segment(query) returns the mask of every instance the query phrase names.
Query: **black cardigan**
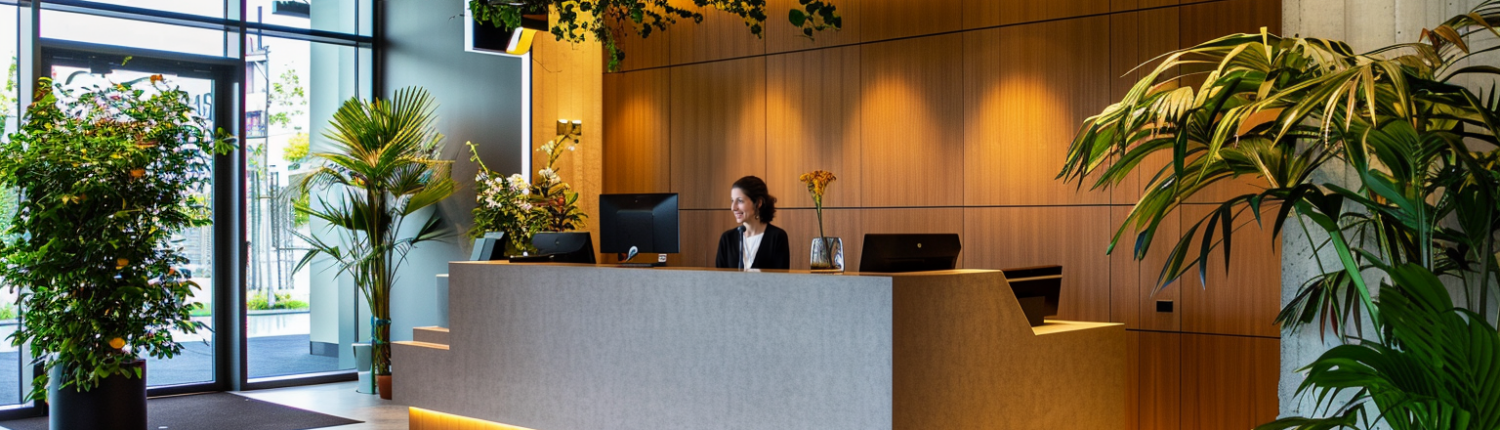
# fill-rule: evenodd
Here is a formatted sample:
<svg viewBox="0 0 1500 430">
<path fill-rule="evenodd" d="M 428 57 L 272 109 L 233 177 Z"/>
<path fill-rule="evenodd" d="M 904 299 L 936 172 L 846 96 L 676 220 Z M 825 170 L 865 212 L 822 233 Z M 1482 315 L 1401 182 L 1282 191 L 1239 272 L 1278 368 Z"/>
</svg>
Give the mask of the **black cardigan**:
<svg viewBox="0 0 1500 430">
<path fill-rule="evenodd" d="M 790 255 L 788 237 L 786 231 L 768 223 L 763 235 L 752 264 L 752 268 L 763 269 L 790 269 Z M 743 233 L 737 228 L 728 230 L 722 234 L 719 242 L 715 268 L 740 268 L 742 260 L 741 255 Z"/>
</svg>

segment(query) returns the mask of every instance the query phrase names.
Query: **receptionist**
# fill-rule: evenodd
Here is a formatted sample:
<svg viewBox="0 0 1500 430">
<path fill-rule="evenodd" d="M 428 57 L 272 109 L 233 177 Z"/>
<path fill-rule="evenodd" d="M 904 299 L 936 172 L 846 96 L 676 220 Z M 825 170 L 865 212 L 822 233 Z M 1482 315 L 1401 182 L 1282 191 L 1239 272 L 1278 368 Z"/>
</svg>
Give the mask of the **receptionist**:
<svg viewBox="0 0 1500 430">
<path fill-rule="evenodd" d="M 746 176 L 734 182 L 730 192 L 731 202 L 730 209 L 739 226 L 723 233 L 720 238 L 716 259 L 716 268 L 762 269 L 790 269 L 790 259 L 788 235 L 784 230 L 770 224 L 776 213 L 775 203 L 777 199 L 769 194 L 766 183 L 758 177 Z"/>
</svg>

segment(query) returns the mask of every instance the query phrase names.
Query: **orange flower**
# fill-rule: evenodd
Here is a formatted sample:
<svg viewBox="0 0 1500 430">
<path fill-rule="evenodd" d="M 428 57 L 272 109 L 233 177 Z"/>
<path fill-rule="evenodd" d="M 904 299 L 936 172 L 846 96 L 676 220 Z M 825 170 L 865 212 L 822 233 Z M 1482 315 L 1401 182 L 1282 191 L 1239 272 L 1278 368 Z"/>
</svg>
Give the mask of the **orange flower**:
<svg viewBox="0 0 1500 430">
<path fill-rule="evenodd" d="M 828 184 L 837 179 L 833 173 L 821 170 L 815 170 L 815 171 L 803 174 L 798 179 L 805 184 L 806 184 L 816 203 L 820 203 L 823 195 L 825 194 Z"/>
<path fill-rule="evenodd" d="M 126 266 L 131 262 L 127 259 L 121 258 L 117 260 L 117 270 L 123 269 Z"/>
<path fill-rule="evenodd" d="M 119 337 L 114 337 L 109 342 L 110 347 L 117 349 L 121 349 L 127 344 L 123 339 Z"/>
<path fill-rule="evenodd" d="M 139 178 L 143 177 L 146 172 L 145 169 L 141 169 L 137 168 L 139 169 L 133 169 L 130 173 L 131 177 L 134 178 Z"/>
<path fill-rule="evenodd" d="M 164 81 L 163 75 L 159 74 L 153 74 L 150 78 L 150 82 L 153 84 Z"/>
</svg>

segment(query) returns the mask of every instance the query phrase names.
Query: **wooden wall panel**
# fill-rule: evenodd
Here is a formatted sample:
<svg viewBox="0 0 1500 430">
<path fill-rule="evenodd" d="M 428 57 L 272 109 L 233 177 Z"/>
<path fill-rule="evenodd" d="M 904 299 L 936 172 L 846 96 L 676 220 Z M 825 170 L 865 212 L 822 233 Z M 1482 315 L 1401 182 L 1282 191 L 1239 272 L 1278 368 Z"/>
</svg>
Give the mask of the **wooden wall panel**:
<svg viewBox="0 0 1500 430">
<path fill-rule="evenodd" d="M 963 28 L 964 0 L 869 0 L 862 4 L 860 16 L 864 21 L 861 25 L 861 40 L 866 42 L 958 31 Z"/>
<path fill-rule="evenodd" d="M 1177 5 L 1179 0 L 1110 0 L 1111 11 L 1116 12 L 1159 7 Z"/>
<path fill-rule="evenodd" d="M 730 184 L 746 175 L 765 176 L 766 92 L 764 56 L 746 59 L 699 64 L 672 68 L 671 121 L 672 189 L 680 193 L 680 207 L 687 209 L 705 209 L 728 208 Z"/>
<path fill-rule="evenodd" d="M 1109 203 L 1106 192 L 1078 190 L 1077 184 L 1059 181 L 1055 178 L 1064 163 L 1069 145 L 1082 120 L 1101 111 L 1109 102 L 1109 24 L 1106 16 L 1001 28 L 997 31 L 966 32 L 965 55 L 966 66 L 965 205 L 1008 205 L 1099 204 Z"/>
<path fill-rule="evenodd" d="M 1120 101 L 1137 81 L 1150 74 L 1160 62 L 1152 60 L 1179 47 L 1179 8 L 1164 8 L 1145 11 L 1114 14 L 1110 16 L 1111 74 L 1111 103 Z M 1170 163 L 1171 155 L 1167 152 L 1159 152 L 1143 162 L 1131 176 L 1111 190 L 1111 202 L 1115 204 L 1132 204 L 1138 201 L 1146 184 L 1160 168 Z M 1173 89 L 1176 85 L 1167 85 L 1162 89 Z"/>
<path fill-rule="evenodd" d="M 1126 352 L 1126 365 L 1125 422 L 1122 430 L 1140 430 L 1140 414 L 1141 397 L 1140 382 L 1140 332 L 1132 330 L 1126 330 L 1127 347 Z"/>
<path fill-rule="evenodd" d="M 605 134 L 603 124 L 603 65 L 599 60 L 602 46 L 595 42 L 572 44 L 546 38 L 536 41 L 533 51 L 532 74 L 532 128 L 540 132 L 532 133 L 532 173 L 545 166 L 545 153 L 535 152 L 548 142 L 555 139 L 556 121 L 562 119 L 582 121 L 584 132 L 580 138 L 581 143 L 558 159 L 554 166 L 562 177 L 579 195 L 578 205 L 589 218 L 580 230 L 587 231 L 595 238 L 599 237 L 598 220 L 598 196 L 603 190 L 603 149 L 601 145 Z"/>
<path fill-rule="evenodd" d="M 621 62 L 619 70 L 626 71 L 660 67 L 668 65 L 671 57 L 670 49 L 672 34 L 680 27 L 672 26 L 669 31 L 654 31 L 647 37 L 643 38 L 633 29 L 634 24 L 626 22 L 617 24 L 618 28 L 629 28 L 633 30 L 622 31 L 622 36 L 616 39 L 616 43 L 625 54 L 624 58 Z M 537 38 L 553 36 L 540 33 Z"/>
<path fill-rule="evenodd" d="M 805 270 L 810 268 L 811 241 L 819 235 L 816 211 L 812 209 L 788 209 L 778 211 L 774 224 L 784 229 L 788 234 L 791 257 L 791 268 L 795 270 Z M 862 210 L 854 209 L 824 209 L 824 233 L 831 237 L 838 237 L 842 239 L 845 259 L 845 269 L 852 272 L 859 260 L 865 231 L 862 224 Z"/>
<path fill-rule="evenodd" d="M 768 0 L 766 9 L 768 15 L 766 37 L 767 53 L 775 53 L 856 44 L 860 42 L 861 28 L 864 20 L 861 3 L 867 1 L 879 3 L 888 0 L 836 0 L 832 1 L 843 21 L 841 29 L 835 31 L 831 29 L 814 33 L 812 38 L 806 37 L 799 28 L 793 27 L 786 17 L 793 5 L 799 5 L 799 0 Z"/>
<path fill-rule="evenodd" d="M 1281 265 L 1280 248 L 1267 230 L 1258 229 L 1251 214 L 1244 214 L 1236 224 L 1240 226 L 1233 236 L 1232 263 L 1226 275 L 1222 248 L 1216 248 L 1209 258 L 1206 287 L 1200 282 L 1196 271 L 1183 276 L 1182 300 L 1183 304 L 1182 330 L 1189 332 L 1271 337 L 1279 337 L 1280 329 L 1274 322 L 1281 304 Z M 1182 209 L 1182 223 L 1184 231 L 1218 206 L 1199 205 L 1185 205 Z M 1199 246 L 1195 240 L 1190 257 L 1196 257 Z"/>
<path fill-rule="evenodd" d="M 660 69 L 633 72 L 605 74 L 603 103 L 606 116 L 602 124 L 603 138 L 599 150 L 603 151 L 603 188 L 605 193 L 642 193 L 670 191 L 669 114 L 669 71 Z"/>
<path fill-rule="evenodd" d="M 1136 236 L 1133 226 L 1121 237 L 1111 258 L 1112 321 L 1125 323 L 1128 329 L 1167 331 L 1177 331 L 1181 329 L 1181 318 L 1185 305 L 1181 299 L 1182 281 L 1172 283 L 1158 292 L 1155 286 L 1160 272 L 1177 240 L 1181 237 L 1180 214 L 1168 215 L 1158 229 L 1157 237 L 1144 260 L 1138 261 L 1133 258 Z M 1123 223 L 1132 208 L 1125 206 L 1113 206 L 1111 210 L 1110 234 L 1115 234 L 1115 230 Z M 1168 312 L 1157 311 L 1157 301 L 1172 301 L 1172 310 Z"/>
<path fill-rule="evenodd" d="M 690 10 L 697 10 L 705 17 L 701 23 L 695 23 L 690 19 L 679 19 L 676 25 L 671 26 L 668 32 L 673 33 L 670 45 L 670 58 L 673 65 L 761 55 L 766 53 L 765 39 L 752 34 L 744 20 L 735 15 L 710 7 L 696 7 L 691 0 L 671 0 L 674 6 Z"/>
<path fill-rule="evenodd" d="M 805 186 L 798 179 L 801 174 L 819 169 L 833 172 L 838 178 L 829 188 L 823 202 L 830 207 L 858 207 L 862 205 L 860 194 L 863 179 L 861 171 L 860 71 L 859 47 L 842 47 L 771 56 L 767 57 L 767 181 L 772 194 L 778 197 L 780 207 L 814 207 Z"/>
<path fill-rule="evenodd" d="M 1063 265 L 1063 281 L 1057 318 L 1067 320 L 1110 321 L 1110 260 L 1104 252 L 1110 233 L 1108 207 L 1045 207 L 966 208 L 964 214 L 964 267 L 976 269 L 1003 269 L 1058 264 Z"/>
<path fill-rule="evenodd" d="M 1139 351 L 1137 372 L 1138 384 L 1138 427 L 1143 430 L 1161 430 L 1196 429 L 1197 427 L 1183 426 L 1180 420 L 1180 406 L 1184 398 L 1182 387 L 1182 373 L 1185 348 L 1182 334 L 1146 331 L 1134 332 L 1139 338 Z"/>
<path fill-rule="evenodd" d="M 861 224 L 865 233 L 953 233 L 964 234 L 964 208 L 908 208 L 906 209 L 861 209 Z M 859 270 L 858 259 L 846 261 L 847 267 L 854 271 Z M 963 268 L 965 256 L 962 252 L 956 266 Z"/>
<path fill-rule="evenodd" d="M 668 264 L 678 267 L 714 267 L 719 237 L 722 233 L 736 226 L 733 215 L 726 209 L 720 210 L 684 210 L 679 213 L 680 237 L 680 264 Z"/>
<path fill-rule="evenodd" d="M 1278 415 L 1278 384 L 1280 372 L 1280 348 L 1278 339 L 1254 337 L 1184 334 L 1182 345 L 1182 429 L 1227 430 L 1246 429 L 1275 420 Z"/>
<path fill-rule="evenodd" d="M 1128 330 L 1139 329 L 1143 299 L 1140 292 L 1142 265 L 1133 258 L 1134 236 L 1128 232 L 1122 236 L 1114 251 L 1109 255 L 1111 298 L 1110 321 L 1123 323 Z M 1110 208 L 1109 234 L 1113 235 L 1130 212 L 1131 207 L 1115 206 Z"/>
<path fill-rule="evenodd" d="M 862 78 L 862 172 L 881 172 L 864 175 L 861 203 L 867 207 L 916 206 L 956 206 L 962 204 L 965 163 L 963 157 L 963 116 L 962 35 L 951 34 L 863 45 L 861 68 Z"/>
<path fill-rule="evenodd" d="M 1059 0 L 1037 1 L 971 1 L 964 1 L 964 29 L 970 29 L 1051 20 L 1100 14 L 1110 11 L 1110 0 Z M 1055 34 L 1051 36 L 1062 36 Z"/>
</svg>

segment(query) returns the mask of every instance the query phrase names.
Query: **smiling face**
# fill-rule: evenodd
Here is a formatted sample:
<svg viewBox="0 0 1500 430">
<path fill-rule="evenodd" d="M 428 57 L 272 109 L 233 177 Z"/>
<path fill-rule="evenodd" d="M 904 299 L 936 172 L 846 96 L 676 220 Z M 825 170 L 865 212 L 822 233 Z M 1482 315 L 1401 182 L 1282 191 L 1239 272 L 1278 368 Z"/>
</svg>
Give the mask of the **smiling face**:
<svg viewBox="0 0 1500 430">
<path fill-rule="evenodd" d="M 737 223 L 743 223 L 755 217 L 756 208 L 754 203 L 740 188 L 731 188 L 731 202 L 730 209 Z"/>
</svg>

